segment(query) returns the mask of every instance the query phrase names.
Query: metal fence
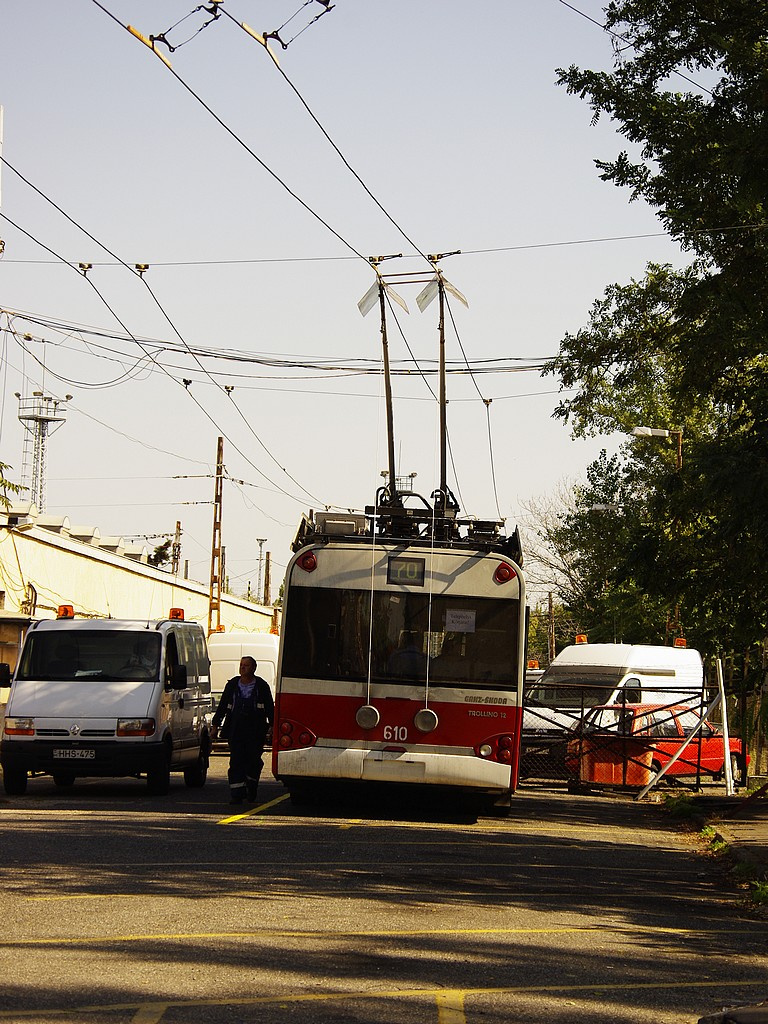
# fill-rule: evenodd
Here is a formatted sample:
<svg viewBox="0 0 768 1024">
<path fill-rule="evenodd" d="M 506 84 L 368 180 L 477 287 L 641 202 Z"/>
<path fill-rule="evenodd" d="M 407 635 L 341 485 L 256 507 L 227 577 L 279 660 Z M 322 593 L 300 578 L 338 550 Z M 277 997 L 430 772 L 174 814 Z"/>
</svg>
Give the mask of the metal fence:
<svg viewBox="0 0 768 1024">
<path fill-rule="evenodd" d="M 625 691 L 618 699 L 610 688 L 601 693 L 592 686 L 557 687 L 548 701 L 546 689 L 531 687 L 525 698 L 521 760 L 521 780 L 568 780 L 570 786 L 616 786 L 643 787 L 661 770 L 663 783 L 697 786 L 721 780 L 728 760 L 736 785 L 745 783 L 747 775 L 747 753 L 740 739 L 730 737 L 727 744 L 719 725 L 706 721 L 706 692 L 673 691 L 667 686 L 656 691 L 644 686 L 642 695 Z"/>
</svg>

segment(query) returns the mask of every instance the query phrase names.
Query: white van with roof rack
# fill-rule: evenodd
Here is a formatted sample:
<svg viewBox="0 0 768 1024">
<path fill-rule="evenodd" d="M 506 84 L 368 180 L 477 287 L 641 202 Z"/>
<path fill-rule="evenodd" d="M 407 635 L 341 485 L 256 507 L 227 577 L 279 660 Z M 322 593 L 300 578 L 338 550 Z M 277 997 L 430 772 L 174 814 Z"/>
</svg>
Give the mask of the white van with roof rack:
<svg viewBox="0 0 768 1024">
<path fill-rule="evenodd" d="M 522 732 L 522 752 L 526 774 L 535 774 L 536 763 L 560 761 L 564 754 L 568 733 L 593 706 L 618 704 L 685 704 L 704 712 L 707 700 L 702 659 L 698 651 L 685 647 L 599 643 L 577 643 L 563 649 L 540 677 L 526 686 Z"/>
<path fill-rule="evenodd" d="M 30 775 L 51 775 L 58 786 L 71 786 L 78 777 L 146 776 L 148 792 L 158 796 L 168 791 L 171 772 L 183 772 L 186 786 L 199 787 L 205 785 L 209 757 L 210 669 L 205 633 L 200 623 L 185 622 L 182 609 L 172 609 L 167 620 L 75 619 L 71 606 L 61 606 L 58 619 L 36 621 L 29 627 L 13 680 L 5 715 L 0 750 L 5 794 L 23 795 Z"/>
</svg>

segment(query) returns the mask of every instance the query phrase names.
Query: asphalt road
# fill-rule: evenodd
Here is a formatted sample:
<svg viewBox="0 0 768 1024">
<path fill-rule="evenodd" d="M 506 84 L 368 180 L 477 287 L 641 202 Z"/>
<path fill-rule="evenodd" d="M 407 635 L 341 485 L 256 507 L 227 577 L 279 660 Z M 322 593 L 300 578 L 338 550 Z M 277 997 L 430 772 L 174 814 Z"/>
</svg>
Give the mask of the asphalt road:
<svg viewBox="0 0 768 1024">
<path fill-rule="evenodd" d="M 516 796 L 509 819 L 475 818 L 447 805 L 355 802 L 333 807 L 292 808 L 281 786 L 270 778 L 261 787 L 262 802 L 242 812 L 227 805 L 226 759 L 216 757 L 205 789 L 189 790 L 177 776 L 167 797 L 149 798 L 138 780 L 86 780 L 63 792 L 49 779 L 32 780 L 25 798 L 0 798 L 2 901 L 0 1020 L 49 1024 L 86 1021 L 98 1024 L 252 1024 L 339 1024 L 500 1024 L 656 1022 L 687 1024 L 723 1006 L 755 1001 L 768 995 L 765 961 L 768 922 L 751 916 L 733 883 L 659 807 L 616 798 L 567 795 L 563 790 L 524 789 Z"/>
</svg>

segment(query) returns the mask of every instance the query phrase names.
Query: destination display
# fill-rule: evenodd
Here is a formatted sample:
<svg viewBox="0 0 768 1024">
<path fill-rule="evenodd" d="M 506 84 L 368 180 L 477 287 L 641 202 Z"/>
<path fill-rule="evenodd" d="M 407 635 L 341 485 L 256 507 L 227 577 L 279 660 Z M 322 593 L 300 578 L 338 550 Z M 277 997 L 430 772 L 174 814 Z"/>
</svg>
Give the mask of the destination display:
<svg viewBox="0 0 768 1024">
<path fill-rule="evenodd" d="M 394 556 L 389 558 L 387 572 L 387 582 L 393 584 L 420 586 L 424 586 L 425 578 L 425 559 L 421 558 L 402 556 Z"/>
</svg>

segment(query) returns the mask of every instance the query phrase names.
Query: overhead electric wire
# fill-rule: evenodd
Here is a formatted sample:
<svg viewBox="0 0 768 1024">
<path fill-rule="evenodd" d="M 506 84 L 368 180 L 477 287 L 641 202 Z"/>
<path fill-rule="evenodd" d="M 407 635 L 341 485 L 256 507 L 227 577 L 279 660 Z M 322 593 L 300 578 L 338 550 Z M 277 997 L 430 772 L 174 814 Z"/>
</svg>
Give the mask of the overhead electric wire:
<svg viewBox="0 0 768 1024">
<path fill-rule="evenodd" d="M 342 238 L 326 221 L 302 200 L 289 187 L 213 110 L 184 80 L 167 62 L 162 61 L 174 77 L 231 136 L 239 144 L 297 201 L 355 254 L 365 259 L 347 240 Z M 429 262 L 428 258 L 412 241 L 386 211 L 348 163 L 341 152 L 324 129 L 291 81 L 284 75 L 285 80 L 292 88 L 328 141 L 371 198 L 411 245 Z M 95 5 L 127 31 L 131 30 L 96 0 L 91 0 Z M 410 347 L 406 340 L 406 346 L 413 357 Z M 432 391 L 422 374 L 430 392 Z M 405 336 L 400 327 L 404 341 Z"/>
<path fill-rule="evenodd" d="M 303 505 L 304 500 L 292 495 L 273 481 L 260 469 L 254 463 L 226 433 L 205 408 L 190 391 L 187 387 L 183 388 L 197 407 L 222 436 L 225 436 L 234 449 L 239 453 L 251 467 L 286 496 Z M 86 273 L 78 275 L 84 278 L 130 338 L 142 349 L 150 360 L 171 380 L 175 383 L 180 383 L 165 368 L 162 363 L 157 360 L 147 351 L 139 340 L 133 336 L 129 329 L 122 321 L 119 316 Z M 70 263 L 61 256 L 15 222 L 5 214 L 0 211 L 0 217 L 46 251 L 57 258 L 66 266 L 73 267 Z M 299 485 L 306 493 L 311 495 L 306 489 Z M 256 436 L 251 427 L 251 432 Z M 270 457 L 275 459 L 269 452 Z"/>
<path fill-rule="evenodd" d="M 25 177 L 0 154 L 0 162 L 11 169 L 15 174 L 79 230 L 112 256 L 134 276 L 138 276 L 146 288 L 171 328 L 190 355 L 195 359 L 203 373 L 207 374 L 207 370 L 199 361 L 192 351 L 144 277 L 126 263 L 70 216 L 50 198 Z M 86 279 L 126 333 L 141 349 L 148 358 L 172 380 L 179 383 L 130 331 L 120 319 L 85 271 L 82 275 Z M 234 407 L 250 432 L 273 462 L 313 501 L 325 504 L 296 480 L 282 467 L 255 431 L 234 401 Z M 74 266 L 12 221 L 0 211 L 2 217 L 64 264 L 75 270 Z M 280 487 L 262 472 L 231 438 L 227 438 L 229 442 L 247 463 L 275 486 Z M 224 436 L 224 432 L 204 407 L 191 395 L 192 400 L 220 433 Z M 284 491 L 285 495 L 303 504 L 303 500 Z M 223 390 L 220 384 L 210 377 L 213 384 Z"/>
<path fill-rule="evenodd" d="M 142 343 L 158 352 L 185 353 L 203 358 L 278 368 L 321 371 L 325 374 L 364 375 L 379 375 L 376 360 L 368 357 L 355 357 L 343 362 L 328 356 L 294 358 L 280 357 L 265 353 L 257 354 L 235 349 L 210 348 L 186 343 L 180 347 L 172 341 L 143 338 Z M 508 356 L 480 358 L 470 365 L 465 357 L 461 360 L 447 360 L 447 374 L 490 374 L 540 371 L 553 356 L 527 357 Z M 70 340 L 75 335 L 85 334 L 117 341 L 133 341 L 130 337 L 93 328 L 66 324 L 35 314 L 0 308 L 0 315 L 4 314 L 10 319 L 20 319 L 63 334 Z M 412 376 L 410 367 L 414 360 L 414 356 L 409 360 L 391 360 L 391 372 L 393 376 Z M 423 356 L 418 362 L 424 375 L 435 375 L 438 371 L 438 360 Z M 45 338 L 31 336 L 12 327 L 4 328 L 14 335 L 22 334 L 22 338 L 64 349 L 64 343 L 49 342 Z M 119 357 L 125 354 L 108 346 L 81 340 L 88 350 L 99 349 Z M 264 379 L 318 379 L 318 374 L 308 378 L 293 376 L 261 378 Z M 224 372 L 205 369 L 206 376 L 216 373 L 224 377 Z M 227 376 L 238 377 L 235 372 Z"/>
<path fill-rule="evenodd" d="M 63 383 L 88 390 L 105 389 L 118 386 L 137 377 L 142 368 L 140 364 L 146 363 L 144 357 L 136 361 L 132 369 L 109 381 L 95 383 L 91 383 L 66 377 L 54 370 L 43 361 L 25 344 L 27 338 L 10 328 L 3 329 L 12 335 L 28 355 L 48 374 Z"/>
<path fill-rule="evenodd" d="M 259 164 L 266 171 L 301 205 L 352 252 L 361 259 L 366 259 L 354 247 L 328 224 L 319 214 L 310 207 L 274 172 L 265 163 L 213 110 L 195 91 L 173 69 L 167 61 L 163 61 L 176 79 L 198 103 L 200 103 L 203 107 L 231 137 L 249 153 Z M 402 230 L 396 222 L 392 219 L 384 208 L 373 195 L 362 180 L 356 173 L 346 160 L 341 152 L 324 129 L 291 81 L 283 74 L 286 81 L 293 90 L 307 111 L 349 170 L 355 177 L 370 197 L 390 220 L 395 227 L 401 232 L 408 242 L 416 248 L 420 255 L 424 255 L 414 244 L 411 240 Z M 215 386 L 221 388 L 221 386 L 200 362 L 198 357 L 191 349 L 176 329 L 175 326 L 155 295 L 150 285 L 144 279 L 144 275 L 140 274 L 141 279 L 152 296 L 158 307 L 166 318 L 184 346 L 187 353 L 195 359 L 200 369 Z M 414 355 L 399 324 L 398 325 L 400 330 L 413 361 L 432 396 L 436 401 L 436 397 Z M 142 348 L 146 358 L 150 359 L 155 365 L 170 377 L 174 379 L 168 372 L 164 365 L 157 360 L 154 355 L 150 354 L 138 340 L 131 335 L 131 339 Z M 124 24 L 100 3 L 96 0 L 93 0 L 93 3 L 119 25 L 126 30 L 136 35 L 128 26 Z M 232 397 L 231 389 L 221 389 L 226 392 L 237 412 L 249 428 L 253 432 L 248 421 Z M 279 465 L 273 455 L 266 447 L 258 436 L 254 432 L 254 435 L 270 457 Z M 263 476 L 268 479 L 240 450 L 235 444 L 234 446 L 237 451 Z M 213 419 L 194 397 L 192 396 L 197 405 L 204 413 L 210 421 L 216 425 Z M 95 289 L 110 310 L 127 332 L 127 330 L 101 294 Z M 303 486 L 290 475 L 285 468 L 281 466 L 281 470 L 300 487 L 304 490 Z M 131 268 L 117 257 L 116 257 L 129 271 Z M 53 251 L 44 246 L 42 246 L 54 255 Z M 108 248 L 104 247 L 105 251 L 109 252 Z M 227 11 L 227 18 L 231 18 Z M 95 285 L 89 280 L 93 288 Z M 473 376 L 473 383 L 477 386 Z M 288 493 L 281 489 L 282 493 Z M 494 480 L 494 490 L 495 488 L 495 478 Z M 479 387 L 477 392 L 480 394 Z M 315 501 L 314 496 L 310 495 Z M 231 20 L 236 21 L 233 17 Z M 153 49 L 154 45 L 150 44 Z M 33 238 L 30 234 L 28 237 Z M 87 277 L 87 273 L 83 275 Z M 9 223 L 14 223 L 9 220 Z"/>
<path fill-rule="evenodd" d="M 597 244 L 660 238 L 670 239 L 668 232 L 661 231 L 625 235 L 559 240 L 549 242 L 527 243 L 505 246 L 495 246 L 475 249 L 463 248 L 458 255 L 467 256 Z M 204 260 L 150 261 L 153 268 L 221 266 L 348 261 L 355 260 L 357 256 L 308 256 L 304 257 L 271 257 L 230 260 Z M 766 230 L 768 225 L 765 221 L 760 223 L 691 229 L 691 235 L 712 235 L 736 232 Z M 22 265 L 50 265 L 51 261 L 11 259 L 5 258 L 3 263 Z M 123 265 L 119 261 L 112 263 L 104 261 L 92 263 L 94 267 L 111 267 Z M 422 258 L 418 253 L 402 255 L 402 259 Z"/>
<path fill-rule="evenodd" d="M 499 501 L 496 479 L 492 432 L 491 428 L 490 407 L 492 399 L 485 397 L 481 392 L 467 358 L 454 316 L 448 296 L 446 296 L 445 303 L 457 341 L 471 378 L 479 397 L 484 403 L 486 414 L 491 478 L 498 519 L 502 518 Z"/>
<path fill-rule="evenodd" d="M 422 258 L 429 262 L 429 258 L 412 239 L 402 227 L 392 216 L 370 189 L 362 178 L 352 166 L 308 104 L 299 90 L 277 61 L 272 62 L 283 79 L 293 92 L 323 136 L 341 160 L 344 165 L 363 189 L 368 196 L 394 227 Z M 253 34 L 246 29 L 243 22 L 239 22 L 222 6 L 219 11 L 252 38 Z"/>
<path fill-rule="evenodd" d="M 174 69 L 169 63 L 163 60 L 163 64 L 177 81 L 230 136 L 239 145 L 304 209 L 356 256 L 368 264 L 367 258 L 336 230 L 316 211 L 306 202 L 263 160 L 255 152 Z M 121 21 L 97 0 L 90 1 L 123 29 L 134 35 L 128 26 Z"/>
<path fill-rule="evenodd" d="M 637 49 L 630 39 L 608 28 L 606 24 L 600 22 L 571 4 L 564 0 L 558 0 L 559 3 L 598 27 L 605 33 L 617 41 Z M 685 81 L 711 96 L 713 96 L 713 92 L 709 89 L 674 68 L 669 73 L 676 75 Z"/>
</svg>

